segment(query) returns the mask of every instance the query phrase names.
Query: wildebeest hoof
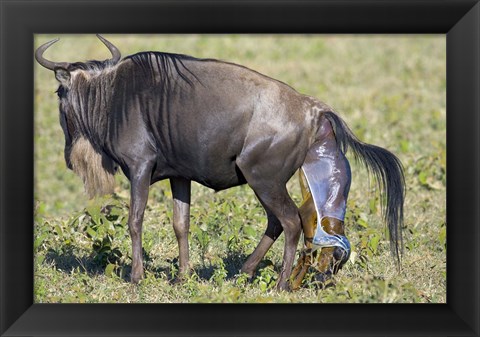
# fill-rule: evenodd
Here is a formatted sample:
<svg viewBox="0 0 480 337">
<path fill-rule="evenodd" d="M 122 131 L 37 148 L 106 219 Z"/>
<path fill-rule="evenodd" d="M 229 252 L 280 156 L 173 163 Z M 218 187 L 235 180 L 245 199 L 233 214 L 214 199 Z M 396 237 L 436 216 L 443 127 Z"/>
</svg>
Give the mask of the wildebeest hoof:
<svg viewBox="0 0 480 337">
<path fill-rule="evenodd" d="M 172 285 L 180 285 L 185 283 L 186 281 L 186 279 L 182 277 L 176 277 L 171 281 Z"/>
<path fill-rule="evenodd" d="M 131 278 L 131 283 L 135 285 L 137 285 L 141 282 L 143 278 Z"/>
<path fill-rule="evenodd" d="M 186 283 L 189 277 L 189 274 L 179 274 L 170 282 L 174 285 L 180 285 Z"/>
<path fill-rule="evenodd" d="M 144 277 L 143 273 L 137 274 L 133 274 L 132 272 L 131 277 L 131 283 L 134 284 L 138 284 L 142 281 Z"/>
<path fill-rule="evenodd" d="M 282 282 L 277 284 L 277 291 L 293 292 L 292 291 L 292 289 L 289 283 L 290 282 Z"/>
<path fill-rule="evenodd" d="M 233 276 L 233 280 L 235 284 L 240 286 L 244 286 L 248 284 L 253 283 L 254 279 L 253 275 L 241 271 Z"/>
</svg>

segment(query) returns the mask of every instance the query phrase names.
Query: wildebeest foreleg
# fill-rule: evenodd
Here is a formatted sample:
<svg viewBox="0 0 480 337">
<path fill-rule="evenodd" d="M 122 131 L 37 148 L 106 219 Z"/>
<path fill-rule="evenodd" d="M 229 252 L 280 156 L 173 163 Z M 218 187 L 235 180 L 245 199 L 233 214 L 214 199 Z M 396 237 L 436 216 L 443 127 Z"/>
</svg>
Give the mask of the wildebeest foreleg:
<svg viewBox="0 0 480 337">
<path fill-rule="evenodd" d="M 151 174 L 151 167 L 145 166 L 138 170 L 130 177 L 131 185 L 131 196 L 129 216 L 128 222 L 129 230 L 132 242 L 132 264 L 131 279 L 132 283 L 137 283 L 144 277 L 143 264 L 142 241 L 142 226 L 145 209 L 148 197 Z"/>
<path fill-rule="evenodd" d="M 173 199 L 173 225 L 179 248 L 179 274 L 176 280 L 182 280 L 183 277 L 189 273 L 189 251 L 188 236 L 190 221 L 190 211 L 191 189 L 191 181 L 183 178 L 171 178 L 170 180 Z"/>
<path fill-rule="evenodd" d="M 277 217 L 269 210 L 267 206 L 262 203 L 262 204 L 266 211 L 268 220 L 267 230 L 252 254 L 249 257 L 242 267 L 241 272 L 247 274 L 252 277 L 259 263 L 273 244 L 283 231 L 283 229 Z"/>
</svg>

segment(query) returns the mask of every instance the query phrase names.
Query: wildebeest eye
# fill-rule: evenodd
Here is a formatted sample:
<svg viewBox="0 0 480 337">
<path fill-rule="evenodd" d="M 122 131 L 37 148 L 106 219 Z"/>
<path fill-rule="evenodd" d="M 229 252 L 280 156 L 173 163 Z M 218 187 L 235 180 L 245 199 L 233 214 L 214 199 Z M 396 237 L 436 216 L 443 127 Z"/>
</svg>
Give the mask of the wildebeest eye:
<svg viewBox="0 0 480 337">
<path fill-rule="evenodd" d="M 58 97 L 61 98 L 65 97 L 66 91 L 66 90 L 63 86 L 59 86 L 59 88 L 54 92 L 57 93 Z"/>
</svg>

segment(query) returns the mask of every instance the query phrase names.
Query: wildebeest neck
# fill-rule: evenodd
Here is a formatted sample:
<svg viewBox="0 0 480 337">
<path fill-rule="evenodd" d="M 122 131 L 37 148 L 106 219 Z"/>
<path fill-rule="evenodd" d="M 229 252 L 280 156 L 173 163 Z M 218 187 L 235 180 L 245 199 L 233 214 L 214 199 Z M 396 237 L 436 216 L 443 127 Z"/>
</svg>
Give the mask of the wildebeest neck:
<svg viewBox="0 0 480 337">
<path fill-rule="evenodd" d="M 103 146 L 106 134 L 106 129 L 108 118 L 108 113 L 111 102 L 112 93 L 110 88 L 113 77 L 113 73 L 105 72 L 98 76 L 87 71 L 77 70 L 72 73 L 72 81 L 68 96 L 62 104 L 64 110 L 67 116 L 67 120 L 73 121 L 74 126 L 78 133 L 88 139 L 94 145 L 98 147 Z"/>
</svg>

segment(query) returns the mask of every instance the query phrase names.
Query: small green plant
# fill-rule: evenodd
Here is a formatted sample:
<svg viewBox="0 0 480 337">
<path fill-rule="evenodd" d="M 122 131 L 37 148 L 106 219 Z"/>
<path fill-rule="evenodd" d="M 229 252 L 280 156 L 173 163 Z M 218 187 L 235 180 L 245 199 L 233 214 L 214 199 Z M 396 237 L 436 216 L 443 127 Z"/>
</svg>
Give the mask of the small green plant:
<svg viewBox="0 0 480 337">
<path fill-rule="evenodd" d="M 250 277 L 248 274 L 244 273 L 241 273 L 235 276 L 235 285 L 239 286 L 240 287 L 245 287 L 248 283 L 250 279 Z"/>
<path fill-rule="evenodd" d="M 254 284 L 258 285 L 260 289 L 262 292 L 266 292 L 274 287 L 277 279 L 277 274 L 274 269 L 273 265 L 268 265 L 260 270 L 258 271 L 259 275 L 255 278 L 254 283 Z"/>
<path fill-rule="evenodd" d="M 225 267 L 225 264 L 221 258 L 218 258 L 215 262 L 216 267 L 210 279 L 210 281 L 212 281 L 217 285 L 221 287 L 224 283 L 227 277 L 228 273 L 228 272 Z"/>
<path fill-rule="evenodd" d="M 446 224 L 444 223 L 442 223 L 438 238 L 441 245 L 446 249 L 447 240 L 446 229 Z"/>
<path fill-rule="evenodd" d="M 417 159 L 412 173 L 416 175 L 419 183 L 422 187 L 431 190 L 440 190 L 446 187 L 446 153 L 445 149 L 441 148 L 436 152 L 429 156 L 423 156 Z"/>
<path fill-rule="evenodd" d="M 126 204 L 122 200 L 111 198 L 100 198 L 93 201 L 80 213 L 72 218 L 69 222 L 70 228 L 77 228 L 83 232 L 86 238 L 91 244 L 93 254 L 94 262 L 100 266 L 105 267 L 105 275 L 109 276 L 113 276 L 116 271 L 123 272 L 117 267 L 122 261 L 123 255 L 120 248 L 119 240 L 126 237 L 127 230 L 128 212 Z"/>
<path fill-rule="evenodd" d="M 194 239 L 200 249 L 201 257 L 204 267 L 205 265 L 205 257 L 209 247 L 210 241 L 211 243 L 211 238 L 208 232 L 208 227 L 205 223 L 201 223 L 203 224 L 197 225 L 193 224 L 191 227 L 191 231 L 194 237 Z"/>
</svg>

